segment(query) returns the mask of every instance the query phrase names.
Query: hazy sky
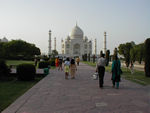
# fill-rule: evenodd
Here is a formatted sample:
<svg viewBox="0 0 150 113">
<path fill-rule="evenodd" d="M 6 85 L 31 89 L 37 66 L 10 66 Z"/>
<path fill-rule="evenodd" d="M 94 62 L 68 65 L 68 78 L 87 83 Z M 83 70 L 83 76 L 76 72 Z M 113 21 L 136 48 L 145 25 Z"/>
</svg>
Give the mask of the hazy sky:
<svg viewBox="0 0 150 113">
<path fill-rule="evenodd" d="M 41 49 L 41 53 L 48 53 L 48 31 L 51 30 L 52 32 L 52 48 L 54 48 L 54 36 L 57 40 L 57 49 L 60 53 L 61 49 L 61 38 L 65 39 L 75 25 L 77 20 L 79 26 L 83 31 L 86 36 L 94 41 L 95 37 L 97 40 L 97 51 L 102 50 L 103 46 L 103 36 L 105 30 L 108 36 L 107 37 L 107 48 L 111 50 L 111 51 L 121 43 L 130 42 L 128 41 L 133 41 L 137 44 L 143 42 L 146 38 L 150 38 L 150 0 L 0 0 L 0 38 L 6 37 L 8 40 L 15 39 L 21 39 L 34 44 Z"/>
</svg>

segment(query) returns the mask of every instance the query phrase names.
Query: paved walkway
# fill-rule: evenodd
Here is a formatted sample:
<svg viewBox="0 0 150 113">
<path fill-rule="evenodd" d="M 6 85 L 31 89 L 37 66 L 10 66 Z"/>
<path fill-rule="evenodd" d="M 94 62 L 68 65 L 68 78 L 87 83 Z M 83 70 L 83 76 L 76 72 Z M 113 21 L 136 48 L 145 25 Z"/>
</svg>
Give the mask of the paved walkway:
<svg viewBox="0 0 150 113">
<path fill-rule="evenodd" d="M 91 77 L 95 70 L 93 67 L 88 66 L 84 64 L 81 64 L 78 68 L 76 79 L 72 80 L 73 79 L 65 80 L 64 77 L 64 72 L 56 70 L 56 69 L 51 71 L 50 74 L 43 79 L 36 85 L 27 92 L 22 96 L 15 101 L 15 102 L 2 112 L 3 113 L 150 113 L 150 88 L 149 86 L 145 87 L 128 81 L 123 79 L 120 85 L 120 89 L 114 89 L 112 88 L 111 79 L 110 81 L 111 76 L 110 74 L 106 72 L 105 75 L 105 80 L 104 89 L 99 89 L 97 80 L 92 80 Z"/>
</svg>

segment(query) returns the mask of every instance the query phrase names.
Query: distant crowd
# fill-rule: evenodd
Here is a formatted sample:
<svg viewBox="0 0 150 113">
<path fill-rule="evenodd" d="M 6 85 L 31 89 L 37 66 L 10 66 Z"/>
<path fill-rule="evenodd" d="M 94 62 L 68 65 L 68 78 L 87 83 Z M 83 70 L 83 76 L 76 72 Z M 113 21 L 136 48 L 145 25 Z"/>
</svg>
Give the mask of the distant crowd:
<svg viewBox="0 0 150 113">
<path fill-rule="evenodd" d="M 70 58 L 68 57 L 64 59 L 61 58 L 63 57 L 57 57 L 55 60 L 55 66 L 59 69 L 57 70 L 61 70 L 62 72 L 63 69 L 62 64 L 64 61 L 64 69 L 65 75 L 65 79 L 68 79 L 69 75 L 70 72 L 71 78 L 71 79 L 75 79 L 75 76 L 77 69 L 76 63 L 79 67 L 80 58 L 79 57 L 75 58 Z"/>
<path fill-rule="evenodd" d="M 68 57 L 63 59 L 62 57 L 56 57 L 55 60 L 55 65 L 57 70 L 64 71 L 65 73 L 65 79 L 69 79 L 68 78 L 70 74 L 71 79 L 75 79 L 76 72 L 77 70 L 77 65 L 78 67 L 80 63 L 80 59 L 79 57 L 75 58 L 70 58 Z M 111 87 L 116 87 L 118 90 L 119 86 L 120 78 L 122 73 L 120 60 L 118 58 L 116 54 L 113 59 L 111 71 L 112 73 L 112 78 L 111 78 L 113 86 Z M 99 87 L 102 88 L 103 88 L 104 80 L 105 70 L 106 62 L 105 55 L 103 54 L 101 54 L 99 59 L 98 59 L 96 64 L 96 68 L 95 73 L 96 71 L 97 78 L 99 78 Z M 130 67 L 133 68 L 133 65 Z M 36 64 L 37 66 L 37 62 L 35 62 Z M 62 65 L 63 64 L 65 65 Z"/>
</svg>

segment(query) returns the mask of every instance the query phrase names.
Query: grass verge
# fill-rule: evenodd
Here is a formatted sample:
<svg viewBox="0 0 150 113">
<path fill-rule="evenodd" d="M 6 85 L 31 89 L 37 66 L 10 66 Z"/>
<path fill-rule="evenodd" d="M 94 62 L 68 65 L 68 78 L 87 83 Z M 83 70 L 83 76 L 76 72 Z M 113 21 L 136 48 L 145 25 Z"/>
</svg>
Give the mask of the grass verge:
<svg viewBox="0 0 150 113">
<path fill-rule="evenodd" d="M 145 85 L 150 85 L 150 78 L 145 76 L 145 73 L 142 71 L 134 70 L 134 72 L 132 75 L 129 69 L 122 67 L 123 74 L 121 76 L 126 79 L 139 84 L 143 85 L 147 86 Z M 96 63 L 83 61 L 83 63 L 87 64 L 94 67 L 96 66 Z M 110 65 L 106 67 L 105 68 L 107 72 L 111 72 L 111 66 Z"/>
<path fill-rule="evenodd" d="M 36 77 L 34 81 L 18 81 L 15 79 L 11 81 L 0 81 L 0 112 L 4 110 L 6 108 L 12 103 L 20 96 L 23 94 L 29 89 L 33 86 L 44 77 Z"/>
<path fill-rule="evenodd" d="M 16 66 L 23 63 L 33 64 L 34 66 L 34 61 L 30 61 L 20 60 L 7 60 L 6 63 L 9 67 L 11 65 Z"/>
</svg>

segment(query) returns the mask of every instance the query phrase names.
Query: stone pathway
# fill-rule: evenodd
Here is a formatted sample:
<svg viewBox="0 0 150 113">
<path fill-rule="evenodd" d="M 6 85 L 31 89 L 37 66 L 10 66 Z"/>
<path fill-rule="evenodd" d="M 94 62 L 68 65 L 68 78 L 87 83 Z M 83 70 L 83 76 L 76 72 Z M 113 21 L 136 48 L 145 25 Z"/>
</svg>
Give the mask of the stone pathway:
<svg viewBox="0 0 150 113">
<path fill-rule="evenodd" d="M 40 81 L 40 82 L 19 98 L 5 110 L 1 113 L 150 113 L 150 86 L 145 87 L 131 82 L 123 79 L 120 85 L 120 89 L 115 89 L 110 86 L 112 86 L 111 81 L 111 77 L 110 73 L 105 72 L 105 78 L 104 89 L 100 89 L 98 85 L 98 80 L 92 80 L 91 76 L 95 71 L 96 70 L 92 67 L 88 66 L 84 64 L 82 64 L 78 67 L 76 79 L 72 80 L 73 79 L 65 80 L 64 77 L 64 73 L 65 72 L 56 70 L 51 70 L 50 74 Z"/>
</svg>

